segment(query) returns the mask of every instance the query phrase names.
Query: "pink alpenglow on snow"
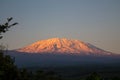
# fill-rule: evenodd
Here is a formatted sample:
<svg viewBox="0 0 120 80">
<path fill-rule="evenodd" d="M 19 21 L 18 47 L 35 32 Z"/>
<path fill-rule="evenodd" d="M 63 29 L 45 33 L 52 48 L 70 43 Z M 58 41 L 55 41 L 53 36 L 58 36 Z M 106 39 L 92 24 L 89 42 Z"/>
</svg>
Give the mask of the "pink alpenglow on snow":
<svg viewBox="0 0 120 80">
<path fill-rule="evenodd" d="M 47 53 L 53 53 L 58 54 L 56 53 L 63 54 L 79 54 L 92 55 L 90 54 L 97 55 L 109 55 L 113 54 L 113 53 L 106 51 L 96 47 L 97 46 L 92 45 L 88 43 L 83 42 L 79 40 L 75 40 L 63 38 L 51 38 L 53 39 L 41 40 L 39 41 L 27 46 L 23 48 L 22 48 L 15 50 L 20 52 L 35 53 L 40 53 L 38 54 Z"/>
</svg>

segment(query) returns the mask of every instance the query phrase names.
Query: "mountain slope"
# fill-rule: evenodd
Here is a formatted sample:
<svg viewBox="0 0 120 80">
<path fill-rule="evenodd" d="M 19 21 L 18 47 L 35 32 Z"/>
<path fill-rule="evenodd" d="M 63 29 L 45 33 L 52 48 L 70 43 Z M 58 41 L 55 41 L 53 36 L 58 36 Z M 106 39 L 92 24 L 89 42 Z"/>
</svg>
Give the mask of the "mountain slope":
<svg viewBox="0 0 120 80">
<path fill-rule="evenodd" d="M 58 38 L 51 38 L 53 39 L 42 40 L 34 43 L 30 45 L 23 48 L 22 48 L 15 50 L 21 52 L 36 53 L 42 53 L 40 54 L 45 53 L 53 53 L 57 54 L 55 53 L 66 54 L 77 54 L 92 55 L 90 54 L 95 55 L 111 55 L 112 53 L 105 51 L 92 45 L 88 43 L 84 43 L 84 42 L 78 40 L 74 40 L 63 38 L 62 39 Z"/>
</svg>

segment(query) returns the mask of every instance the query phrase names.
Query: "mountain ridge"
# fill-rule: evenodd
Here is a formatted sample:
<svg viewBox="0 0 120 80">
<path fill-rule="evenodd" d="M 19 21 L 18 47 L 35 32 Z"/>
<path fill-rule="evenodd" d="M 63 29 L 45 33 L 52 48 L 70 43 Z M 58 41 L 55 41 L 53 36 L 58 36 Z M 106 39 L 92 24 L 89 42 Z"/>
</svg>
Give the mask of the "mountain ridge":
<svg viewBox="0 0 120 80">
<path fill-rule="evenodd" d="M 60 38 L 50 38 L 52 39 L 42 40 L 38 41 L 32 44 L 22 48 L 15 50 L 19 52 L 35 53 L 40 53 L 38 54 L 47 53 L 53 53 L 68 54 L 79 54 L 92 55 L 90 54 L 95 55 L 109 55 L 113 54 L 113 53 L 103 50 L 89 43 L 86 43 L 79 40 L 74 39 Z"/>
</svg>

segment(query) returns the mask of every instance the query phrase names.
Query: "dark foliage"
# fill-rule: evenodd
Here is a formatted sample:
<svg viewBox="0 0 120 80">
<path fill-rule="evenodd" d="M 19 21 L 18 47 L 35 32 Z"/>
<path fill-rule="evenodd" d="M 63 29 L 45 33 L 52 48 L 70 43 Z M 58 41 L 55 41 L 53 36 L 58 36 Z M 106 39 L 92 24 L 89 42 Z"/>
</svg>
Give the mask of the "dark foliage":
<svg viewBox="0 0 120 80">
<path fill-rule="evenodd" d="M 14 60 L 8 55 L 4 55 L 3 52 L 0 52 L 0 80 L 14 80 L 18 79 L 18 75 L 19 77 L 18 73 L 19 73 L 17 68 L 18 67 L 14 65 Z"/>
<path fill-rule="evenodd" d="M 8 55 L 4 55 L 2 50 L 1 49 L 0 56 L 0 80 L 61 80 L 59 76 L 52 71 L 48 71 L 38 70 L 37 71 L 33 73 L 34 72 L 29 71 L 25 68 L 19 69 L 17 67 L 14 63 L 15 59 L 14 61 L 14 57 L 13 59 Z"/>
<path fill-rule="evenodd" d="M 9 28 L 18 24 L 17 22 L 10 24 L 10 22 L 11 22 L 13 18 L 11 17 L 9 18 L 7 18 L 7 22 L 3 23 L 5 24 L 0 24 L 0 35 L 2 35 L 2 33 L 4 33 L 9 30 Z M 0 36 L 0 40 L 1 39 L 3 36 Z"/>
<path fill-rule="evenodd" d="M 91 75 L 87 77 L 86 80 L 103 80 L 101 76 L 95 72 L 91 74 L 89 74 Z"/>
</svg>

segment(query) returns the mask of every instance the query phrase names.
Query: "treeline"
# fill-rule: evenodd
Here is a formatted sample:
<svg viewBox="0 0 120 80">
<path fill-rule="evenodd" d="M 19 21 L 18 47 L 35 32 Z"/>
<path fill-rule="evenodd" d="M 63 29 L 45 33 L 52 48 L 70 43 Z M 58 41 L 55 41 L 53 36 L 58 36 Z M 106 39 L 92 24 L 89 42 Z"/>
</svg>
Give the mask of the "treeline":
<svg viewBox="0 0 120 80">
<path fill-rule="evenodd" d="M 95 73 L 91 73 L 91 74 L 81 78 L 81 77 L 77 79 L 71 78 L 73 79 L 67 78 L 63 78 L 65 77 L 61 76 L 53 71 L 46 71 L 42 70 L 32 71 L 28 70 L 25 68 L 20 68 L 20 69 L 14 64 L 15 60 L 15 58 L 12 58 L 8 55 L 4 55 L 4 53 L 1 49 L 0 52 L 0 80 L 70 80 L 68 79 L 73 80 L 120 80 L 120 78 L 118 77 L 109 78 L 105 78 L 101 76 L 97 73 L 93 72 Z"/>
<path fill-rule="evenodd" d="M 18 69 L 16 65 L 14 64 L 15 60 L 13 57 L 13 59 L 8 55 L 4 55 L 3 51 L 0 51 L 0 80 L 61 80 L 60 76 L 59 76 L 53 72 L 52 71 L 48 71 L 38 70 L 36 72 L 28 71 L 28 70 L 24 68 Z"/>
</svg>

